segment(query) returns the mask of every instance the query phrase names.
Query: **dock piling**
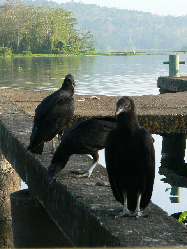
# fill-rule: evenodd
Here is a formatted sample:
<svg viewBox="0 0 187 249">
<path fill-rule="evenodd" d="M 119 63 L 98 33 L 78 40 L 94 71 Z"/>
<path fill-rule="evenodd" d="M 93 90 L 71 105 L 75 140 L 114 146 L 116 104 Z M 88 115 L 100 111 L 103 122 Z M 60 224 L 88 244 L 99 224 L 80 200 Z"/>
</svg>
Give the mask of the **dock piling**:
<svg viewBox="0 0 187 249">
<path fill-rule="evenodd" d="M 186 77 L 182 76 L 180 78 L 179 71 L 179 64 L 185 64 L 185 61 L 179 61 L 179 55 L 177 55 L 171 54 L 173 55 L 169 55 L 169 61 L 166 61 L 162 63 L 165 64 L 169 64 L 169 77 L 167 76 L 160 76 L 157 81 L 157 87 L 161 88 L 160 89 L 160 94 L 170 93 L 186 91 L 187 87 L 186 82 Z"/>
<path fill-rule="evenodd" d="M 172 77 L 179 77 L 179 64 L 185 64 L 185 61 L 179 61 L 179 55 L 169 55 L 169 61 L 163 62 L 163 64 L 169 64 L 169 76 Z"/>
</svg>

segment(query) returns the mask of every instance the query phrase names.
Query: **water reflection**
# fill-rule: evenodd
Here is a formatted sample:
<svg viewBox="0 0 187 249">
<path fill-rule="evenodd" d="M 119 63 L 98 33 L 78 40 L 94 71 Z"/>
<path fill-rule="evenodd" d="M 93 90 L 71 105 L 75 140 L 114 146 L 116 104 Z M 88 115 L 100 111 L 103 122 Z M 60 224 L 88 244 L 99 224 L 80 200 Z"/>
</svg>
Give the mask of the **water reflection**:
<svg viewBox="0 0 187 249">
<path fill-rule="evenodd" d="M 0 86 L 5 87 L 10 87 L 22 89 L 37 90 L 55 90 L 59 88 L 65 75 L 70 72 L 75 76 L 77 85 L 75 89 L 75 94 L 93 94 L 116 95 L 132 95 L 159 94 L 159 90 L 157 87 L 157 78 L 162 75 L 168 75 L 168 67 L 163 66 L 163 61 L 168 60 L 167 55 L 158 56 L 154 55 L 147 56 L 143 55 L 137 56 L 86 56 L 50 57 L 34 57 L 4 58 L 0 57 L 0 75 L 1 79 Z M 182 74 L 182 68 L 181 69 L 181 76 Z"/>
<path fill-rule="evenodd" d="M 186 196 L 187 192 L 187 176 L 186 172 L 187 170 L 185 162 L 187 158 L 187 154 L 185 150 L 186 146 L 186 134 L 167 134 L 163 135 L 153 134 L 155 150 L 156 169 L 155 180 L 152 198 L 152 201 L 164 210 L 170 215 L 177 212 L 185 211 L 187 208 L 187 200 Z M 100 158 L 99 163 L 105 166 L 104 150 L 99 152 Z"/>
<path fill-rule="evenodd" d="M 159 174 L 166 176 L 161 180 L 165 183 L 167 183 L 171 185 L 171 187 L 166 189 L 166 191 L 170 191 L 170 199 L 171 203 L 179 203 L 182 201 L 180 196 L 181 192 L 181 187 L 183 187 L 187 188 L 187 165 L 185 162 L 186 139 L 186 134 L 165 134 L 164 136 L 163 134 L 162 145 L 162 150 L 161 165 L 159 168 Z"/>
<path fill-rule="evenodd" d="M 78 56 L 70 56 L 68 57 L 26 57 L 6 58 L 0 57 L 0 74 L 1 80 L 0 85 L 4 87 L 10 87 L 22 89 L 39 90 L 57 90 L 61 85 L 65 75 L 70 72 L 75 75 L 76 75 L 78 71 L 83 70 L 83 64 L 85 64 L 91 68 L 94 61 L 95 57 L 91 56 L 84 59 Z"/>
</svg>

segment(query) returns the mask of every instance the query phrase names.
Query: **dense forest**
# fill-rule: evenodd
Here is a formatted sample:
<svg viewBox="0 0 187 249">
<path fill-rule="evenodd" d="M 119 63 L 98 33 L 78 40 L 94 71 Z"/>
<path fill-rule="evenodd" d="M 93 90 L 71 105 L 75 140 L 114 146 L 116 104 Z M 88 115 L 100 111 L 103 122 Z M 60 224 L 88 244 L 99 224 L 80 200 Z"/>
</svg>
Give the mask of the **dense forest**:
<svg viewBox="0 0 187 249">
<path fill-rule="evenodd" d="M 72 2 L 59 5 L 63 8 L 69 11 L 73 11 L 76 18 L 79 24 L 80 25 L 87 28 L 92 34 L 94 38 L 96 50 L 99 51 L 129 51 L 143 49 L 141 50 L 150 49 L 179 49 L 187 45 L 187 15 L 178 17 L 168 16 L 161 16 L 149 13 L 148 12 L 132 11 L 124 9 L 109 8 L 105 7 L 100 7 L 95 4 L 85 4 Z"/>
<path fill-rule="evenodd" d="M 152 49 L 171 49 L 175 50 L 182 49 L 187 50 L 187 16 L 174 17 L 169 15 L 167 16 L 161 16 L 147 12 L 133 11 L 123 9 L 100 7 L 95 4 L 84 4 L 81 2 L 77 3 L 73 1 L 65 3 L 59 4 L 53 1 L 41 0 L 22 0 L 22 3 L 27 4 L 27 8 L 26 13 L 32 10 L 37 16 L 38 20 L 31 11 L 32 20 L 37 20 L 40 21 L 36 24 L 32 25 L 32 29 L 28 32 L 24 34 L 23 30 L 18 29 L 21 36 L 20 39 L 26 40 L 32 34 L 39 32 L 38 37 L 33 38 L 30 41 L 30 47 L 37 38 L 38 49 L 32 47 L 31 51 L 36 52 L 39 50 L 46 51 L 46 43 L 48 42 L 49 34 L 51 37 L 50 42 L 51 44 L 48 51 L 64 51 L 69 49 L 79 51 L 92 51 L 94 46 L 97 52 L 105 52 L 130 51 L 134 50 L 136 51 Z M 71 31 L 62 37 L 57 37 L 63 34 L 63 32 L 59 32 L 60 24 L 64 30 L 63 20 L 69 20 L 71 23 Z M 7 35 L 5 31 L 3 35 L 2 16 L 0 12 L 0 26 L 0 37 Z M 52 24 L 57 32 L 52 32 L 49 28 L 49 24 L 55 20 L 56 24 Z M 42 28 L 40 33 L 39 23 L 42 24 Z M 0 0 L 0 4 L 4 4 L 4 0 Z M 20 26 L 16 19 L 16 25 Z M 36 13 L 36 8 L 40 12 Z M 18 16 L 23 16 L 21 12 Z M 34 25 L 37 29 L 33 30 Z M 41 12 L 42 14 L 42 18 L 40 19 Z M 23 20 L 23 24 L 27 21 Z M 24 50 L 28 50 L 28 48 L 24 48 Z M 59 11 L 55 10 L 56 7 Z M 71 39 L 69 36 L 71 33 Z"/>
<path fill-rule="evenodd" d="M 61 8 L 54 8 L 46 5 L 44 6 L 40 6 L 28 5 L 18 0 L 14 1 L 10 0 L 1 5 L 0 12 L 0 42 L 1 52 L 3 51 L 6 53 L 10 52 L 19 53 L 49 53 L 76 54 L 93 52 L 94 48 L 91 33 L 82 28 L 78 28 L 76 19 L 73 15 L 73 13 Z"/>
</svg>

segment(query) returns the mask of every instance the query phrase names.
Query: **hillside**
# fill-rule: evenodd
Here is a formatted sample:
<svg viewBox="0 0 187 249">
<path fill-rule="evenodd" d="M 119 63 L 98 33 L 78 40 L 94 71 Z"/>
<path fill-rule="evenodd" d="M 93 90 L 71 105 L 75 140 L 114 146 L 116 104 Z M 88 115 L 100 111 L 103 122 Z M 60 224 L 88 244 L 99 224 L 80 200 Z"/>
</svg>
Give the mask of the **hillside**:
<svg viewBox="0 0 187 249">
<path fill-rule="evenodd" d="M 61 4 L 62 7 L 69 11 L 73 11 L 80 25 L 90 30 L 94 37 L 96 46 L 96 49 L 103 51 L 118 51 L 142 49 L 155 49 L 153 48 L 164 49 L 172 48 L 176 49 L 181 47 L 187 45 L 187 16 L 182 17 L 162 16 L 154 15 L 150 13 L 117 9 L 113 8 L 99 7 L 96 5 L 85 4 L 70 2 L 72 3 Z"/>
<path fill-rule="evenodd" d="M 100 7 L 95 4 L 90 4 L 76 3 L 73 1 L 62 4 L 58 4 L 52 1 L 40 0 L 23 0 L 23 2 L 29 4 L 42 5 L 44 4 L 65 9 L 73 12 L 79 26 L 84 27 L 92 33 L 97 52 L 125 51 L 129 51 L 143 49 L 180 49 L 185 46 L 187 46 L 187 16 L 178 17 L 168 16 L 160 16 L 145 12 L 136 11 L 132 11 L 124 9 L 109 8 L 105 7 Z"/>
</svg>

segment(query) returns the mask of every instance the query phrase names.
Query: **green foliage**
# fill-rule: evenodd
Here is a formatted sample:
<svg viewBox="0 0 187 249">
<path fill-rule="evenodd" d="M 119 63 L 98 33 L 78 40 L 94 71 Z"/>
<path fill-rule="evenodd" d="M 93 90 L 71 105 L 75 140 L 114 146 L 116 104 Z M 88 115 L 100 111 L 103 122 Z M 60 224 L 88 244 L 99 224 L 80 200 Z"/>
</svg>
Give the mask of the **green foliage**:
<svg viewBox="0 0 187 249">
<path fill-rule="evenodd" d="M 76 54 L 89 51 L 94 51 L 93 42 L 92 42 L 90 33 L 85 30 L 76 28 L 77 22 L 73 15 L 73 13 L 61 8 L 54 8 L 47 6 L 41 6 L 25 5 L 21 0 L 7 0 L 7 2 L 2 5 L 0 9 L 0 46 L 11 48 L 14 53 L 21 53 L 31 55 L 33 53 L 47 53 L 70 54 Z M 27 54 L 29 50 L 30 54 Z"/>
<path fill-rule="evenodd" d="M 94 53 L 95 49 L 99 52 L 130 52 L 134 50 L 140 52 L 149 49 L 179 49 L 186 50 L 187 42 L 187 15 L 178 17 L 170 16 L 161 16 L 145 12 L 103 7 L 100 7 L 95 4 L 84 4 L 81 2 L 72 1 L 60 4 L 52 1 L 44 0 L 22 0 L 16 10 L 16 3 L 20 0 L 10 0 L 5 4 L 5 8 L 0 8 L 0 46 L 11 47 L 15 53 L 29 50 L 33 53 L 42 53 L 71 54 Z M 14 1 L 12 9 L 8 6 Z M 6 15 L 7 12 L 13 15 Z"/>
<path fill-rule="evenodd" d="M 10 48 L 4 47 L 0 47 L 0 56 L 11 56 L 12 54 L 12 52 Z"/>
<path fill-rule="evenodd" d="M 187 211 L 184 211 L 184 213 L 183 211 L 179 217 L 178 221 L 185 225 L 187 228 Z"/>
<path fill-rule="evenodd" d="M 32 52 L 30 51 L 23 51 L 22 54 L 28 56 L 32 56 Z"/>
</svg>

